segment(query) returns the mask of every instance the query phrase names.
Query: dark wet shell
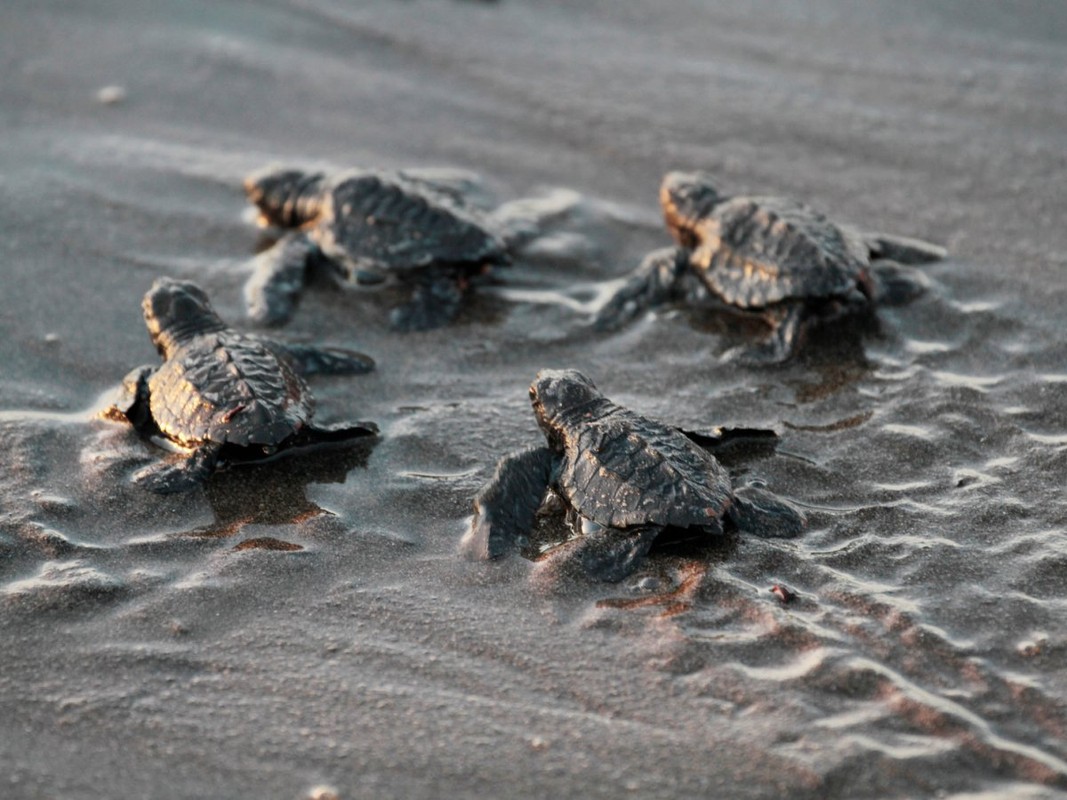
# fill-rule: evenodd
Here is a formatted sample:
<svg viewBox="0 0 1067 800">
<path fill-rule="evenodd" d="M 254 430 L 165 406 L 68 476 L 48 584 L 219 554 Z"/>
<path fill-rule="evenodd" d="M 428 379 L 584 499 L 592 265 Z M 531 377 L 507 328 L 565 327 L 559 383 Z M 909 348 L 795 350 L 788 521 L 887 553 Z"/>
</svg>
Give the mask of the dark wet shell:
<svg viewBox="0 0 1067 800">
<path fill-rule="evenodd" d="M 868 250 L 860 237 L 839 227 L 824 216 L 803 204 L 783 198 L 763 198 L 734 198 L 716 206 L 712 213 L 697 224 L 694 231 L 700 243 L 692 255 L 692 264 L 698 268 L 709 287 L 727 302 L 742 307 L 760 307 L 790 299 L 844 297 L 852 292 L 868 264 Z"/>
<path fill-rule="evenodd" d="M 489 263 L 506 263 L 508 259 L 502 242 L 481 225 L 475 213 L 462 207 L 451 196 L 434 190 L 429 184 L 386 173 L 356 173 L 342 178 L 329 189 L 319 224 L 310 232 L 326 254 L 336 260 L 382 270 L 418 269 L 433 264 L 479 266 Z"/>
<path fill-rule="evenodd" d="M 581 515 L 602 525 L 621 528 L 647 524 L 662 526 L 720 528 L 723 515 L 732 502 L 732 488 L 728 473 L 712 456 L 679 432 L 608 402 L 599 408 L 591 418 L 576 420 L 564 427 L 564 454 L 558 488 Z"/>
<path fill-rule="evenodd" d="M 304 427 L 313 411 L 313 401 L 306 385 L 289 363 L 260 342 L 236 332 L 227 330 L 197 336 L 160 366 L 149 380 L 151 413 L 162 432 L 177 442 L 190 445 L 205 442 L 228 443 L 240 445 L 276 445 Z"/>
</svg>

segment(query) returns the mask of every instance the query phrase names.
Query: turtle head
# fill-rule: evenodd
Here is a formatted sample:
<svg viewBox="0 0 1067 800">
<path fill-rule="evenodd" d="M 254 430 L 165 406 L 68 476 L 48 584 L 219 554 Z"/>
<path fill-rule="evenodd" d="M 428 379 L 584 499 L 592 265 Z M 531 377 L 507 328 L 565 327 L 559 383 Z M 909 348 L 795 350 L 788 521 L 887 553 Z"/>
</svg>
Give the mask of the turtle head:
<svg viewBox="0 0 1067 800">
<path fill-rule="evenodd" d="M 298 228 L 316 218 L 320 212 L 324 177 L 322 173 L 313 173 L 292 169 L 269 167 L 249 175 L 244 182 L 244 188 L 249 199 L 260 210 L 259 223 L 265 227 Z"/>
<path fill-rule="evenodd" d="M 146 324 L 153 342 L 160 354 L 167 358 L 180 346 L 196 335 L 226 329 L 225 325 L 213 309 L 206 293 L 196 284 L 164 277 L 157 279 L 142 301 L 142 308 Z"/>
<path fill-rule="evenodd" d="M 532 405 L 539 424 L 549 437 L 550 443 L 557 444 L 560 429 L 566 420 L 576 411 L 604 399 L 591 380 L 577 370 L 541 370 L 537 375 L 529 390 Z"/>
<path fill-rule="evenodd" d="M 724 199 L 715 188 L 710 174 L 702 171 L 692 172 L 671 171 L 664 177 L 660 190 L 660 200 L 666 223 L 681 246 L 690 248 L 696 245 L 695 227 L 715 206 Z"/>
</svg>

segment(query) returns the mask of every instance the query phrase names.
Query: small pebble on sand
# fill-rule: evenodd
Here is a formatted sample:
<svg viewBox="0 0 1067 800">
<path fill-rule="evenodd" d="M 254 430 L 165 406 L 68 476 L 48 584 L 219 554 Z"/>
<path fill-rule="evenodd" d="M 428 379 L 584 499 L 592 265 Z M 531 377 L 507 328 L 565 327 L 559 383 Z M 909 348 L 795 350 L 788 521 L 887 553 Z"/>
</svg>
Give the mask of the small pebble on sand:
<svg viewBox="0 0 1067 800">
<path fill-rule="evenodd" d="M 769 591 L 777 597 L 783 605 L 793 602 L 797 597 L 796 593 L 784 585 L 782 584 L 776 584 L 771 587 Z"/>
<path fill-rule="evenodd" d="M 127 97 L 127 93 L 124 87 L 116 85 L 110 85 L 102 88 L 96 93 L 96 98 L 99 103 L 106 105 L 116 105 L 124 101 Z"/>
</svg>

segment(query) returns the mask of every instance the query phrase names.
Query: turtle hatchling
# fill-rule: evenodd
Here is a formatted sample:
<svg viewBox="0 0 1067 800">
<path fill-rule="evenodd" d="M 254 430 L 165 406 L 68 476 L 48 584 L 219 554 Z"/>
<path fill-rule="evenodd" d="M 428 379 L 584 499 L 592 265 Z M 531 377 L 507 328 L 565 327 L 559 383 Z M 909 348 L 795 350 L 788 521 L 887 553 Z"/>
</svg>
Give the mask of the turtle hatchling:
<svg viewBox="0 0 1067 800">
<path fill-rule="evenodd" d="M 858 231 L 837 223 L 802 202 L 782 197 L 730 197 L 719 194 L 709 174 L 702 172 L 670 172 L 661 183 L 660 198 L 666 223 L 679 246 L 651 252 L 633 274 L 600 310 L 594 323 L 603 329 L 618 326 L 649 306 L 678 299 L 707 300 L 710 295 L 730 307 L 760 314 L 772 328 L 764 356 L 773 362 L 793 356 L 810 324 L 870 310 L 876 303 L 903 303 L 921 292 L 921 282 L 902 265 L 922 264 L 945 258 L 945 249 L 916 239 Z"/>
<path fill-rule="evenodd" d="M 369 371 L 375 364 L 368 356 L 348 350 L 283 344 L 230 329 L 214 311 L 204 290 L 192 283 L 160 277 L 145 295 L 141 307 L 152 340 L 163 359 L 162 365 L 137 367 L 126 376 L 117 401 L 104 413 L 109 418 L 129 421 L 142 435 L 183 455 L 140 470 L 133 479 L 141 486 L 163 494 L 191 490 L 205 481 L 220 463 L 265 458 L 286 447 L 336 441 L 377 434 L 375 423 L 361 422 L 320 427 L 313 424 L 314 399 L 301 374 L 325 373 L 352 374 Z"/>
<path fill-rule="evenodd" d="M 690 529 L 711 536 L 721 535 L 727 522 L 744 531 L 767 536 L 796 536 L 807 524 L 798 510 L 762 489 L 751 486 L 735 488 L 726 469 L 708 449 L 736 437 L 774 433 L 765 431 L 719 430 L 717 436 L 684 432 L 625 409 L 603 396 L 586 376 L 575 370 L 541 370 L 529 390 L 533 409 L 548 444 L 509 455 L 500 460 L 494 476 L 476 497 L 474 519 L 463 544 L 468 553 L 485 559 L 502 555 L 530 534 L 539 508 L 550 489 L 564 501 L 572 527 L 580 535 L 550 552 L 549 558 L 576 561 L 593 580 L 619 581 L 631 573 L 666 529 Z"/>
<path fill-rule="evenodd" d="M 494 232 L 486 215 L 465 201 L 463 192 L 448 184 L 401 171 L 372 170 L 343 172 L 335 175 L 291 169 L 268 168 L 246 178 L 245 193 L 258 208 L 261 225 L 289 230 L 272 248 L 257 259 L 255 269 L 244 290 L 250 318 L 262 324 L 281 324 L 289 319 L 312 268 L 326 268 L 336 278 L 353 285 L 376 285 L 391 277 L 412 288 L 411 301 L 393 310 L 390 321 L 399 330 L 424 330 L 444 325 L 455 316 L 474 277 L 511 262 L 502 236 Z"/>
</svg>

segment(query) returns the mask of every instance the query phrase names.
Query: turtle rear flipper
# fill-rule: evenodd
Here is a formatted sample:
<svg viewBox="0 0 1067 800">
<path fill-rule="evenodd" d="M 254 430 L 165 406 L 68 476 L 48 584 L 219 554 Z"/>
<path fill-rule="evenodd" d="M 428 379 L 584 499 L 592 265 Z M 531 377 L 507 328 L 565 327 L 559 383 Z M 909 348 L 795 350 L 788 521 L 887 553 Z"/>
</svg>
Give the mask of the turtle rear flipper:
<svg viewBox="0 0 1067 800">
<path fill-rule="evenodd" d="M 602 306 L 593 319 L 593 326 L 599 330 L 612 330 L 633 319 L 644 310 L 669 301 L 677 296 L 681 281 L 688 268 L 688 253 L 680 248 L 665 248 L 650 253 L 608 301 Z"/>
<path fill-rule="evenodd" d="M 547 234 L 551 235 L 552 223 L 562 223 L 582 212 L 582 196 L 573 190 L 552 190 L 543 196 L 522 198 L 503 203 L 487 215 L 488 220 L 511 252 L 526 250 Z"/>
<path fill-rule="evenodd" d="M 390 315 L 391 326 L 398 331 L 405 332 L 429 330 L 444 326 L 456 316 L 462 303 L 465 292 L 461 282 L 456 276 L 444 276 L 415 283 L 411 301 L 394 309 Z"/>
<path fill-rule="evenodd" d="M 757 449 L 765 449 L 768 445 L 773 449 L 779 438 L 778 434 L 774 430 L 753 428 L 735 428 L 716 427 L 700 431 L 677 428 L 678 431 L 697 444 L 713 453 L 728 449 L 753 447 Z"/>
<path fill-rule="evenodd" d="M 904 264 L 924 264 L 943 260 L 947 254 L 946 248 L 914 238 L 877 233 L 866 233 L 864 237 L 870 250 L 872 259 L 887 259 Z"/>
<path fill-rule="evenodd" d="M 291 233 L 282 237 L 273 247 L 256 257 L 252 274 L 244 286 L 244 295 L 249 318 L 258 324 L 274 326 L 283 324 L 290 319 L 306 283 L 308 265 L 318 251 L 317 247 L 304 233 Z"/>
<path fill-rule="evenodd" d="M 541 560 L 539 569 L 555 572 L 566 571 L 571 565 L 580 564 L 585 576 L 593 581 L 614 583 L 623 580 L 635 571 L 663 529 L 659 526 L 649 525 L 623 529 L 603 527 L 571 540 L 553 549 Z"/>
<path fill-rule="evenodd" d="M 537 511 L 547 491 L 555 463 L 555 456 L 547 447 L 537 447 L 511 454 L 500 459 L 493 477 L 480 491 L 474 501 L 475 511 L 471 526 L 462 543 L 462 551 L 471 558 L 488 559 L 499 557 L 513 548 L 520 537 L 529 534 Z"/>
<path fill-rule="evenodd" d="M 759 346 L 746 350 L 743 360 L 754 365 L 773 365 L 783 363 L 793 357 L 807 336 L 808 327 L 811 323 L 809 309 L 801 302 L 779 304 L 768 309 L 763 316 L 771 326 L 771 333 Z"/>
<path fill-rule="evenodd" d="M 176 462 L 162 462 L 145 468 L 134 474 L 133 480 L 139 486 L 159 494 L 171 494 L 189 491 L 200 487 L 214 471 L 221 449 L 221 445 L 211 444 L 200 447 L 188 457 Z"/>
<path fill-rule="evenodd" d="M 806 519 L 802 513 L 792 505 L 764 489 L 752 486 L 744 486 L 734 490 L 734 501 L 728 512 L 730 518 L 740 531 L 766 538 L 793 538 L 801 534 L 806 526 Z"/>
<path fill-rule="evenodd" d="M 871 278 L 873 298 L 876 304 L 889 306 L 903 305 L 916 299 L 924 293 L 929 283 L 929 279 L 917 270 L 891 260 L 877 260 L 872 263 L 869 269 Z"/>
<path fill-rule="evenodd" d="M 293 364 L 299 373 L 305 376 L 317 374 L 342 375 L 365 374 L 376 368 L 374 359 L 365 354 L 349 349 L 296 344 L 285 344 L 270 342 L 271 346 L 281 351 Z"/>
<path fill-rule="evenodd" d="M 355 438 L 378 435 L 379 431 L 378 427 L 374 422 L 366 421 L 356 421 L 328 424 L 330 425 L 310 425 L 301 432 L 294 444 L 301 445 L 309 445 L 336 442 L 343 442 Z"/>
<path fill-rule="evenodd" d="M 744 461 L 773 455 L 779 442 L 779 436 L 775 431 L 767 429 L 745 428 L 730 428 L 716 427 L 701 431 L 687 430 L 679 428 L 677 430 L 698 445 L 708 451 L 726 467 L 735 461 Z"/>
</svg>

